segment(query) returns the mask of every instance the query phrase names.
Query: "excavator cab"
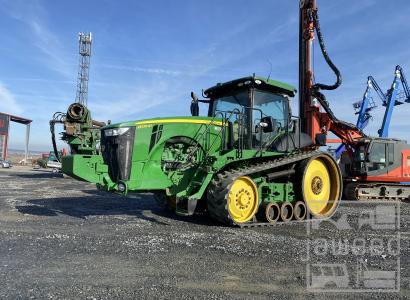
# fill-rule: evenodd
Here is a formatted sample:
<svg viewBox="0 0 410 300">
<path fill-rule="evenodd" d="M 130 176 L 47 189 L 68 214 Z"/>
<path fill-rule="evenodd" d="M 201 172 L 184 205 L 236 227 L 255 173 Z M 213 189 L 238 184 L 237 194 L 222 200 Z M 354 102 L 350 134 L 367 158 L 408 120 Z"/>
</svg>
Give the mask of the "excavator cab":
<svg viewBox="0 0 410 300">
<path fill-rule="evenodd" d="M 381 175 L 386 176 L 395 174 L 395 170 L 401 167 L 402 159 L 402 151 L 406 149 L 407 147 L 406 141 L 386 138 L 365 138 L 356 145 L 353 157 L 352 173 L 357 176 L 379 176 Z"/>
</svg>

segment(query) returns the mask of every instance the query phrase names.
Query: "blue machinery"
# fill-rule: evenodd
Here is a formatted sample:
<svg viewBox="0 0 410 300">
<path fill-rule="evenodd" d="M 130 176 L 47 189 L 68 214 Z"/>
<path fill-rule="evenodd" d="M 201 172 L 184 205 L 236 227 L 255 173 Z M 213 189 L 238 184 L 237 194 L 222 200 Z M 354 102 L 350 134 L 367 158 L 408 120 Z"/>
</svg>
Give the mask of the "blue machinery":
<svg viewBox="0 0 410 300">
<path fill-rule="evenodd" d="M 394 79 L 390 89 L 385 94 L 372 76 L 368 77 L 367 87 L 362 100 L 353 104 L 355 110 L 358 117 L 356 125 L 359 129 L 363 129 L 367 126 L 369 121 L 372 117 L 370 112 L 377 107 L 371 95 L 371 90 L 374 90 L 382 101 L 382 105 L 386 107 L 381 127 L 378 131 L 379 137 L 388 137 L 389 129 L 393 112 L 395 106 L 403 104 L 405 102 L 410 104 L 410 89 L 401 67 L 400 66 L 396 66 Z M 341 155 L 345 150 L 345 145 L 341 144 L 336 150 L 335 154 L 338 159 Z M 399 92 L 400 82 L 404 93 L 404 97 Z"/>
<path fill-rule="evenodd" d="M 388 93 L 388 97 L 387 102 L 383 102 L 383 105 L 386 106 L 386 109 L 382 125 L 378 132 L 379 137 L 388 137 L 388 132 L 394 107 L 394 106 L 402 104 L 405 102 L 408 103 L 410 102 L 410 92 L 408 84 L 403 72 L 402 68 L 400 66 L 396 66 L 395 77 L 391 88 Z M 402 87 L 404 92 L 404 100 L 400 98 L 398 87 L 401 80 Z"/>
</svg>

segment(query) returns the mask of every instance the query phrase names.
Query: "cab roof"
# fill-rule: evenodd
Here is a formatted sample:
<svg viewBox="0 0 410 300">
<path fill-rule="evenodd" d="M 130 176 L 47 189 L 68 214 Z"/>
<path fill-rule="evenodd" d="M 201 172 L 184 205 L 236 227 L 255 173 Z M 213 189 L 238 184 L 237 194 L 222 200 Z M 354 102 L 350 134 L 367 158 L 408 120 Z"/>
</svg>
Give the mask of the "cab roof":
<svg viewBox="0 0 410 300">
<path fill-rule="evenodd" d="M 383 137 L 373 137 L 369 136 L 371 137 L 364 137 L 358 141 L 368 143 L 371 141 L 390 142 L 400 142 L 407 143 L 407 141 L 405 140 L 395 138 Z"/>
<path fill-rule="evenodd" d="M 296 93 L 296 88 L 289 84 L 274 80 L 261 77 L 253 76 L 249 76 L 222 83 L 218 83 L 214 86 L 204 91 L 205 96 L 210 97 L 231 90 L 237 89 L 243 87 L 250 86 L 274 92 L 280 92 L 288 95 L 294 97 Z"/>
</svg>

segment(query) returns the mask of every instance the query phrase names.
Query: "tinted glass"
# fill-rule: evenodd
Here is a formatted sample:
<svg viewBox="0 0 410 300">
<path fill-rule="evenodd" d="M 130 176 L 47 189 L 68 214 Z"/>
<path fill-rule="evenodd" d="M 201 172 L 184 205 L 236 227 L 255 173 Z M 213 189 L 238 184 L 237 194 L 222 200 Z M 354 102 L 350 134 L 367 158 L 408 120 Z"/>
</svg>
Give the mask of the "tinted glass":
<svg viewBox="0 0 410 300">
<path fill-rule="evenodd" d="M 382 143 L 375 142 L 372 146 L 369 155 L 369 162 L 370 160 L 369 167 L 369 171 L 371 171 L 383 169 L 386 167 L 386 144 Z"/>
<path fill-rule="evenodd" d="M 214 100 L 213 109 L 213 116 L 229 118 L 229 121 L 232 122 L 233 128 L 233 137 L 234 147 L 238 148 L 240 143 L 242 145 L 244 140 L 248 140 L 249 135 L 248 124 L 247 111 L 246 107 L 249 107 L 250 103 L 248 90 L 244 90 L 235 94 L 218 98 Z"/>
<path fill-rule="evenodd" d="M 219 98 L 216 99 L 214 103 L 214 115 L 215 115 L 219 112 L 231 112 L 235 110 L 242 112 L 244 107 L 250 106 L 249 105 L 249 98 L 248 91 L 244 91 L 239 93 Z"/>
<path fill-rule="evenodd" d="M 258 110 L 253 110 L 253 119 L 252 117 L 253 125 L 253 146 L 257 147 L 269 144 L 279 132 L 287 127 L 288 123 L 288 100 L 285 96 L 268 92 L 256 90 L 254 96 L 254 108 Z M 261 117 L 269 116 L 273 118 L 274 121 L 273 132 L 261 132 L 260 123 Z"/>
<path fill-rule="evenodd" d="M 254 108 L 262 110 L 263 114 L 267 116 L 271 116 L 278 123 L 280 123 L 281 127 L 285 126 L 288 117 L 287 104 L 287 98 L 282 95 L 278 94 L 274 94 L 270 92 L 259 91 L 257 90 L 254 97 Z M 260 119 L 260 113 L 254 110 L 254 118 L 259 117 Z"/>
</svg>

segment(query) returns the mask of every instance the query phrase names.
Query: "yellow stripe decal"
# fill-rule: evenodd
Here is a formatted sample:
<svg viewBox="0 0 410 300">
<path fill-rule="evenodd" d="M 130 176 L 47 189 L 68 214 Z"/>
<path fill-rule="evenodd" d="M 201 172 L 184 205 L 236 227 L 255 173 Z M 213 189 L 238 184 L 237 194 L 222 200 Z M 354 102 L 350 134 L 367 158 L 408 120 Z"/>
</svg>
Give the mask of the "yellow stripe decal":
<svg viewBox="0 0 410 300">
<path fill-rule="evenodd" d="M 224 124 L 220 121 L 216 121 L 204 120 L 181 119 L 164 119 L 162 120 L 152 120 L 140 121 L 136 122 L 136 125 L 153 124 L 175 123 L 179 123 L 198 124 L 203 124 L 207 125 L 211 123 L 213 124 L 211 125 L 221 126 Z"/>
</svg>

